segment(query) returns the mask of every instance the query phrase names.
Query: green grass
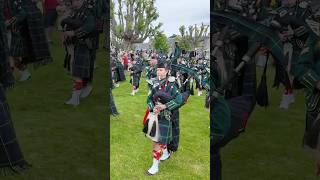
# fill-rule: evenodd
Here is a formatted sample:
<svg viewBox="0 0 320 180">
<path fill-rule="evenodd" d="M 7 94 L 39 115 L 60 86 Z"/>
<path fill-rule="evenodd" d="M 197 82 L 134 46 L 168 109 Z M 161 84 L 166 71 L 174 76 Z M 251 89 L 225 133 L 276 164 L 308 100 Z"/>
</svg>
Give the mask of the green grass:
<svg viewBox="0 0 320 180">
<path fill-rule="evenodd" d="M 107 99 L 106 88 L 107 84 L 106 61 L 106 54 L 104 49 L 99 49 L 97 58 L 98 68 L 95 72 L 94 77 L 93 92 L 90 97 L 82 101 L 78 107 L 73 107 L 64 105 L 64 101 L 70 97 L 72 88 L 72 81 L 69 76 L 65 73 L 63 67 L 64 49 L 58 42 L 57 34 L 54 39 L 55 44 L 51 46 L 51 50 L 54 62 L 51 64 L 31 72 L 32 76 L 31 80 L 24 82 L 17 82 L 14 89 L 8 91 L 7 95 L 11 110 L 13 120 L 20 145 L 27 161 L 33 165 L 31 169 L 19 175 L 12 177 L 1 177 L 2 180 L 60 180 L 83 179 L 83 180 L 94 179 L 99 180 L 107 178 L 106 172 L 107 162 L 106 152 L 107 148 L 107 144 L 106 135 L 107 131 L 106 110 Z"/>
<path fill-rule="evenodd" d="M 253 114 L 249 120 L 246 132 L 222 149 L 223 169 L 223 180 L 282 180 L 313 180 L 318 179 L 315 175 L 315 164 L 311 157 L 302 147 L 302 139 L 304 130 L 305 118 L 304 91 L 295 91 L 295 95 L 296 99 L 294 104 L 292 104 L 288 110 L 282 110 L 278 108 L 282 94 L 282 87 L 278 90 L 269 88 L 269 95 L 270 107 L 266 108 L 256 107 Z M 272 86 L 273 72 L 269 72 L 269 81 L 268 86 Z"/>
<path fill-rule="evenodd" d="M 110 166 L 112 179 L 149 179 L 151 178 L 144 175 L 145 171 L 151 166 L 152 160 L 151 152 L 152 142 L 142 134 L 142 121 L 146 108 L 147 85 L 144 78 L 141 79 L 140 91 L 134 96 L 130 96 L 131 87 L 127 76 L 127 81 L 121 83 L 120 87 L 113 90 L 114 97 L 120 116 L 111 118 L 110 127 L 111 131 L 110 136 L 111 149 Z M 180 110 L 180 141 L 179 150 L 167 161 L 160 163 L 160 170 L 158 174 L 150 179 L 208 179 L 210 175 L 209 128 L 209 114 L 204 107 L 204 96 L 191 96 L 188 103 L 183 106 Z"/>
</svg>

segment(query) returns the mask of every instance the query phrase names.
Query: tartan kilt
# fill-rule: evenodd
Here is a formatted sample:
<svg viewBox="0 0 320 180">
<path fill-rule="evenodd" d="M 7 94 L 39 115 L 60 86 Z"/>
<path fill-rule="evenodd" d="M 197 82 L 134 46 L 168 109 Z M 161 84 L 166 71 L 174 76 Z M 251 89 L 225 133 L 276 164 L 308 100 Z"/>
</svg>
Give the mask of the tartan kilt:
<svg viewBox="0 0 320 180">
<path fill-rule="evenodd" d="M 82 78 L 90 78 L 91 73 L 90 72 L 90 65 L 93 57 L 92 52 L 93 50 L 88 48 L 87 45 L 83 44 L 76 44 L 74 48 L 74 60 L 72 66 L 72 76 Z"/>
<path fill-rule="evenodd" d="M 3 87 L 4 86 L 0 85 L 0 101 L 1 105 L 0 114 L 0 167 L 1 172 L 5 173 L 8 171 L 16 172 L 21 171 L 26 169 L 31 166 L 25 161 L 19 145 L 17 139 L 14 128 L 11 118 L 9 106 L 5 96 L 5 92 Z"/>
<path fill-rule="evenodd" d="M 158 116 L 159 132 L 159 139 L 158 143 L 168 145 L 172 140 L 172 121 L 168 121 L 163 114 L 164 113 L 160 113 Z"/>
<path fill-rule="evenodd" d="M 19 32 L 12 32 L 11 40 L 10 45 L 9 55 L 13 57 L 24 57 L 28 56 L 28 53 L 27 42 L 26 38 L 22 36 Z"/>
<path fill-rule="evenodd" d="M 171 118 L 172 124 L 172 139 L 168 145 L 168 149 L 171 151 L 176 151 L 178 150 L 179 142 L 180 129 L 179 126 L 179 111 L 177 110 L 173 110 L 172 113 L 172 120 Z"/>
<path fill-rule="evenodd" d="M 112 89 L 110 89 L 110 106 L 111 114 L 113 115 L 117 115 L 118 113 L 114 100 L 112 92 Z"/>
<path fill-rule="evenodd" d="M 139 87 L 140 75 L 141 77 L 140 73 L 136 74 L 133 74 L 132 77 L 131 84 L 136 87 Z"/>
<path fill-rule="evenodd" d="M 320 152 L 320 103 L 320 92 L 316 93 L 309 92 L 306 96 L 306 105 L 307 109 L 306 116 L 306 125 L 303 142 L 304 146 L 312 149 L 316 149 Z"/>
</svg>

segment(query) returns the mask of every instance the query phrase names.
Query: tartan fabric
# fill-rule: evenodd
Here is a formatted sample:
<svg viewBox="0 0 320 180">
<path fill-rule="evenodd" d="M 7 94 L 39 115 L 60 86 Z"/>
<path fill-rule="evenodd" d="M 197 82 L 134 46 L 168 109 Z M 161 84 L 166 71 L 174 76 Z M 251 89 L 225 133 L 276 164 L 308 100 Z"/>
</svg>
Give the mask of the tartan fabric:
<svg viewBox="0 0 320 180">
<path fill-rule="evenodd" d="M 92 11 L 85 4 L 80 10 L 76 10 L 70 18 L 72 20 L 81 22 L 81 26 L 74 31 L 75 35 L 72 39 L 72 43 L 74 46 L 74 59 L 71 65 L 72 69 L 72 76 L 77 77 L 84 79 L 89 79 L 87 80 L 92 81 L 93 75 L 93 69 L 94 63 L 96 56 L 96 43 L 97 39 L 94 34 L 95 28 L 94 23 L 95 25 L 95 20 Z M 67 55 L 71 53 L 67 51 Z"/>
<path fill-rule="evenodd" d="M 6 34 L 3 15 L 4 14 L 0 13 L 0 74 L 0 83 L 1 81 L 0 88 L 0 174 L 3 175 L 17 173 L 28 168 L 30 165 L 25 161 L 16 138 L 15 131 L 11 119 L 10 111 L 8 103 L 5 96 L 5 89 L 12 86 L 14 82 L 14 80 L 9 67 L 8 60 L 8 50 Z M 0 0 L 0 9 L 3 9 L 3 0 Z"/>
<path fill-rule="evenodd" d="M 132 66 L 134 67 L 131 67 L 132 75 L 131 84 L 134 86 L 139 87 L 139 84 L 141 76 L 142 66 L 138 63 L 137 63 Z"/>
<path fill-rule="evenodd" d="M 75 45 L 74 50 L 74 58 L 75 56 L 72 66 L 72 76 L 82 78 L 90 78 L 90 62 L 92 58 L 95 58 L 92 55 L 92 50 L 88 49 L 88 47 L 84 44 L 79 44 L 79 43 Z"/>
<path fill-rule="evenodd" d="M 139 87 L 140 77 L 141 77 L 141 73 L 136 73 L 132 75 L 131 84 L 134 86 Z"/>
<path fill-rule="evenodd" d="M 12 87 L 14 83 L 14 79 L 9 67 L 8 56 L 8 48 L 6 31 L 4 23 L 4 18 L 2 14 L 0 14 L 0 56 L 0 82 L 3 86 L 5 89 L 9 87 Z M 3 2 L 4 1 L 0 1 L 0 8 L 2 8 Z"/>
<path fill-rule="evenodd" d="M 174 110 L 172 113 L 172 138 L 169 144 L 168 145 L 168 149 L 171 151 L 176 151 L 178 150 L 179 142 L 180 133 L 179 122 L 179 112 L 178 110 Z"/>
<path fill-rule="evenodd" d="M 22 63 L 24 65 L 33 63 L 35 67 L 46 64 L 52 61 L 50 54 L 49 48 L 44 30 L 44 26 L 41 12 L 38 8 L 35 3 L 30 0 L 20 0 L 18 4 L 13 2 L 10 7 L 13 13 L 14 17 L 18 19 L 15 25 L 11 27 L 12 35 L 10 51 L 10 56 L 17 57 L 22 57 Z"/>
<path fill-rule="evenodd" d="M 20 32 L 12 32 L 12 36 L 10 46 L 10 50 L 9 55 L 13 57 L 26 57 L 28 54 L 27 43 L 27 39 L 21 35 L 22 33 L 22 31 L 18 31 Z"/>
<path fill-rule="evenodd" d="M 159 113 L 158 117 L 159 129 L 160 133 L 159 138 L 159 143 L 163 144 L 168 145 L 168 149 L 171 151 L 175 151 L 178 149 L 179 141 L 179 136 L 180 132 L 179 125 L 179 107 L 181 107 L 184 103 L 182 97 L 182 96 L 179 92 L 177 86 L 175 82 L 169 82 L 169 81 L 165 79 L 160 81 L 160 87 L 158 86 L 154 86 L 151 91 L 151 92 L 148 97 L 147 101 L 150 111 L 153 111 L 154 105 L 156 104 L 154 96 L 158 93 L 156 92 L 162 91 L 169 94 L 173 96 L 173 100 L 171 100 L 167 103 L 165 104 L 170 104 L 173 102 L 178 105 L 177 107 L 172 109 L 170 108 L 169 107 Z"/>
<path fill-rule="evenodd" d="M 111 114 L 115 116 L 116 115 L 118 115 L 118 113 L 114 100 L 112 92 L 112 89 L 110 89 L 110 104 Z"/>
<path fill-rule="evenodd" d="M 0 138 L 0 170 L 4 176 L 8 173 L 17 173 L 21 171 L 26 169 L 31 166 L 25 161 L 16 137 L 15 132 L 11 118 L 9 106 L 5 97 L 5 94 L 4 89 L 2 85 L 0 85 Z"/>
<path fill-rule="evenodd" d="M 117 82 L 121 81 L 125 81 L 126 79 L 123 66 L 119 61 L 116 62 L 115 73 L 115 81 Z"/>
<path fill-rule="evenodd" d="M 310 148 L 315 149 L 318 147 L 319 140 L 320 126 L 320 106 L 320 102 L 318 102 L 318 107 L 316 110 L 312 111 L 307 111 L 306 116 L 306 124 L 303 141 L 303 145 Z M 306 101 L 307 107 L 308 105 L 308 101 Z"/>
<path fill-rule="evenodd" d="M 159 142 L 157 143 L 164 144 L 169 144 L 172 140 L 172 121 L 168 121 L 165 117 L 163 113 L 161 113 L 158 115 L 159 131 Z"/>
<path fill-rule="evenodd" d="M 94 65 L 96 58 L 96 49 L 92 49 L 94 50 L 90 50 L 90 58 L 89 71 L 90 73 L 89 78 L 85 78 L 85 82 L 86 81 L 90 83 L 94 82 L 93 81 L 94 69 Z"/>
<path fill-rule="evenodd" d="M 33 63 L 35 67 L 36 67 L 50 63 L 52 60 L 50 53 L 49 47 L 45 33 L 44 28 L 44 23 L 41 11 L 40 10 L 36 5 L 36 3 L 35 3 L 30 0 L 25 0 L 23 7 L 26 11 L 27 15 L 27 19 L 28 37 L 30 41 L 28 41 L 27 47 L 29 47 L 30 57 L 29 55 L 30 58 L 25 59 L 27 64 L 32 63 Z"/>
</svg>

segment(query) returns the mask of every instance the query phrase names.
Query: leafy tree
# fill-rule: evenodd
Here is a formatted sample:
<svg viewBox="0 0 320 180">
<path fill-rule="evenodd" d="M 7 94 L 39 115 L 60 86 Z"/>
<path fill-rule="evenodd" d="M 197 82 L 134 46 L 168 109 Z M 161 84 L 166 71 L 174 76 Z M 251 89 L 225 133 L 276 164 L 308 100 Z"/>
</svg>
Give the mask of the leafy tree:
<svg viewBox="0 0 320 180">
<path fill-rule="evenodd" d="M 165 34 L 164 34 L 160 32 L 156 34 L 153 41 L 153 45 L 154 49 L 158 52 L 168 53 L 170 48 L 170 45 L 168 44 L 168 40 Z"/>
<path fill-rule="evenodd" d="M 209 25 L 204 25 L 203 22 L 200 26 L 200 27 L 197 25 L 193 25 L 188 27 L 188 30 L 186 30 L 186 28 L 184 25 L 179 28 L 180 36 L 176 36 L 176 41 L 178 41 L 181 48 L 187 50 L 193 50 L 193 52 L 196 48 L 200 47 L 200 43 L 208 36 Z"/>
<path fill-rule="evenodd" d="M 162 25 L 161 23 L 154 25 L 154 22 L 158 19 L 159 15 L 155 6 L 155 0 L 117 0 L 117 4 L 112 0 L 111 3 L 111 30 L 113 34 L 124 42 L 124 47 L 126 50 L 130 49 L 132 44 L 137 43 L 141 43 L 149 37 L 149 38 L 155 35 L 158 31 Z"/>
</svg>

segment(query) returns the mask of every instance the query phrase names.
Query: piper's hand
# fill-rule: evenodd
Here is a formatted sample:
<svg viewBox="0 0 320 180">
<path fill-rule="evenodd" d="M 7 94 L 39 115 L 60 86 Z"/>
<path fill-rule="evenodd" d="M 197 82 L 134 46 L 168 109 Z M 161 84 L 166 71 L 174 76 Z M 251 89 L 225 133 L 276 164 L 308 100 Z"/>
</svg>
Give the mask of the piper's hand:
<svg viewBox="0 0 320 180">
<path fill-rule="evenodd" d="M 157 110 L 158 108 L 160 112 L 161 111 L 165 109 L 166 109 L 166 105 L 162 104 L 160 104 L 156 106 L 157 108 Z"/>
<path fill-rule="evenodd" d="M 153 110 L 154 115 L 155 114 L 158 114 L 160 111 L 156 106 Z"/>
</svg>

